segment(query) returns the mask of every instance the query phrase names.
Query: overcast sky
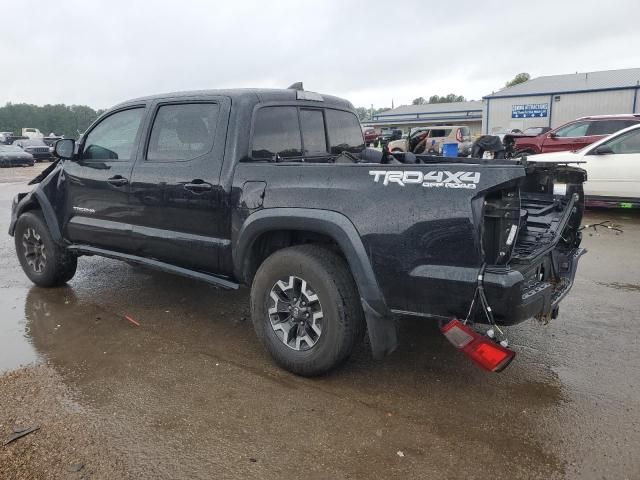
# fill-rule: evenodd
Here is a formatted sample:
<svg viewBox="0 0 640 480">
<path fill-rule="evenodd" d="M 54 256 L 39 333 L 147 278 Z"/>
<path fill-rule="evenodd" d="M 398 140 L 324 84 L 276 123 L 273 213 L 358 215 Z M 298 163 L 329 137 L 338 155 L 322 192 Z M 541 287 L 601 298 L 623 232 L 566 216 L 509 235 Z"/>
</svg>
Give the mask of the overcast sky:
<svg viewBox="0 0 640 480">
<path fill-rule="evenodd" d="M 415 97 L 456 93 L 475 100 L 500 88 L 518 72 L 526 71 L 534 76 L 623 68 L 640 67 L 640 0 L 521 2 L 462 1 L 440 2 L 387 0 L 383 1 L 270 1 L 116 0 L 38 1 L 18 0 L 2 8 L 0 38 L 0 106 L 7 102 L 84 104 L 101 109 L 133 97 L 169 91 L 229 87 L 284 87 L 302 79 L 306 89 L 343 96 L 358 106 L 384 107 L 408 103 Z"/>
</svg>

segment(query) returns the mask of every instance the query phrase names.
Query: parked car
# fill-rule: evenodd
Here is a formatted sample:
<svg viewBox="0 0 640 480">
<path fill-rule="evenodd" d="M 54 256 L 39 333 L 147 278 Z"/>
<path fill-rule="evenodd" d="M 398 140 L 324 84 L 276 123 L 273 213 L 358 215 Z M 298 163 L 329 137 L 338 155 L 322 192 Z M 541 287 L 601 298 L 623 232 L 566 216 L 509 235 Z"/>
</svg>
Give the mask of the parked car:
<svg viewBox="0 0 640 480">
<path fill-rule="evenodd" d="M 442 151 L 442 145 L 446 143 L 458 143 L 458 156 L 466 156 L 470 153 L 472 144 L 469 127 L 465 126 L 459 126 L 454 125 L 450 126 L 418 127 L 412 130 L 408 138 L 393 141 L 388 144 L 389 151 L 394 152 L 410 152 L 419 154 L 424 153 L 431 153 L 440 154 Z"/>
<path fill-rule="evenodd" d="M 383 128 L 378 138 L 382 146 L 387 145 L 391 142 L 395 140 L 401 139 L 403 133 L 401 129 L 389 128 Z"/>
<path fill-rule="evenodd" d="M 53 147 L 48 146 L 41 138 L 34 138 L 30 139 L 23 139 L 14 141 L 13 145 L 17 146 L 33 156 L 36 162 L 47 160 L 53 160 Z"/>
<path fill-rule="evenodd" d="M 369 146 L 377 142 L 378 138 L 378 135 L 376 131 L 373 127 L 363 127 L 363 133 L 364 139 L 366 146 Z"/>
<path fill-rule="evenodd" d="M 164 94 L 125 102 L 104 113 L 91 125 L 78 145 L 71 138 L 56 142 L 57 163 L 32 180 L 33 191 L 18 194 L 13 200 L 9 233 L 15 237 L 16 254 L 26 275 L 41 288 L 64 284 L 74 276 L 79 255 L 100 255 L 202 280 L 226 289 L 249 285 L 254 329 L 279 366 L 301 375 L 319 375 L 344 362 L 367 331 L 375 357 L 392 352 L 397 344 L 395 317 L 410 315 L 425 320 L 463 318 L 480 322 L 511 324 L 536 316 L 546 322 L 557 315 L 559 303 L 571 288 L 579 256 L 583 169 L 547 164 L 530 168 L 519 160 L 503 161 L 499 169 L 478 159 L 444 160 L 440 163 L 415 163 L 415 155 L 398 154 L 407 164 L 387 152 L 365 148 L 361 127 L 352 105 L 340 98 L 299 90 L 229 90 Z M 453 320 L 442 333 L 487 370 L 499 371 L 516 355 L 492 338 Z M 554 184 L 560 181 L 567 185 L 565 193 L 554 195 Z"/>
<path fill-rule="evenodd" d="M 22 128 L 21 133 L 22 131 L 22 136 L 29 138 L 35 139 L 36 138 L 43 138 L 44 136 L 38 128 L 24 127 L 26 128 Z"/>
<path fill-rule="evenodd" d="M 18 146 L 0 144 L 0 167 L 5 168 L 5 167 L 22 166 L 34 166 L 34 157 L 30 154 L 26 152 Z"/>
<path fill-rule="evenodd" d="M 579 165 L 587 171 L 587 182 L 583 185 L 586 199 L 590 205 L 602 205 L 628 207 L 640 207 L 640 123 L 617 132 L 577 151 L 558 152 L 529 156 L 529 160 L 536 162 L 587 162 Z"/>
<path fill-rule="evenodd" d="M 525 154 L 535 154 L 562 151 L 578 150 L 622 129 L 640 122 L 640 114 L 629 114 L 627 115 L 607 115 L 583 117 L 541 134 L 534 137 L 515 136 L 515 149 L 516 155 Z"/>
</svg>

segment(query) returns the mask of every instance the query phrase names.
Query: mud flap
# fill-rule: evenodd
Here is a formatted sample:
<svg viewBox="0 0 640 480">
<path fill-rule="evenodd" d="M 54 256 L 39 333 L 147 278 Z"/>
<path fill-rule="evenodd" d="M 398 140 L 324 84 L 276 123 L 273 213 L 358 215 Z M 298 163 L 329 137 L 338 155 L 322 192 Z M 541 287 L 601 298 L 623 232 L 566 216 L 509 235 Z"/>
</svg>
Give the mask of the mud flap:
<svg viewBox="0 0 640 480">
<path fill-rule="evenodd" d="M 381 315 L 370 306 L 365 299 L 361 298 L 361 301 L 367 325 L 367 328 L 372 350 L 373 358 L 380 359 L 394 351 L 397 347 L 397 330 L 396 325 L 393 319 L 386 316 Z"/>
</svg>

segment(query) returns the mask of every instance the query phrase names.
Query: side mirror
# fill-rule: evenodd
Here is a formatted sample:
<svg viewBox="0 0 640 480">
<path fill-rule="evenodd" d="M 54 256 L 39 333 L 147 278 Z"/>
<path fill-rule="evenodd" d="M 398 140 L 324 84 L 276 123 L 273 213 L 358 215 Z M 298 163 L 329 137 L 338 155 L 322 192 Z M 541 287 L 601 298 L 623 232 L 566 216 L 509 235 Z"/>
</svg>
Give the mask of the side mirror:
<svg viewBox="0 0 640 480">
<path fill-rule="evenodd" d="M 556 138 L 557 136 L 558 135 L 554 132 L 549 132 L 548 135 L 549 138 Z"/>
<path fill-rule="evenodd" d="M 592 152 L 597 155 L 613 154 L 614 152 L 609 145 L 600 145 Z"/>
<path fill-rule="evenodd" d="M 55 156 L 59 157 L 58 158 L 71 160 L 74 156 L 75 146 L 75 140 L 71 139 L 61 139 L 56 142 L 54 150 Z"/>
</svg>

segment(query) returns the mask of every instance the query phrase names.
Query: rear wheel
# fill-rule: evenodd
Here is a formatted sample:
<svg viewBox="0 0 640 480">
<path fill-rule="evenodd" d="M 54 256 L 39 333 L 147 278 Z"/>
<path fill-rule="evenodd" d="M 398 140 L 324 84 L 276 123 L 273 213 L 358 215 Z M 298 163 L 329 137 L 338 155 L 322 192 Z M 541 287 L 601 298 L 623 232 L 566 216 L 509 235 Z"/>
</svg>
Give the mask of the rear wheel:
<svg viewBox="0 0 640 480">
<path fill-rule="evenodd" d="M 251 292 L 252 319 L 257 334 L 278 364 L 291 372 L 305 376 L 320 375 L 339 365 L 349 357 L 356 343 L 363 335 L 365 323 L 357 289 L 346 263 L 340 256 L 324 247 L 312 245 L 305 245 L 287 248 L 274 253 L 261 265 L 254 279 Z"/>
<path fill-rule="evenodd" d="M 14 234 L 16 252 L 23 270 L 32 282 L 41 287 L 52 287 L 64 284 L 74 276 L 77 266 L 77 257 L 71 254 L 54 242 L 40 211 L 30 211 L 21 215 L 17 222 Z"/>
</svg>

